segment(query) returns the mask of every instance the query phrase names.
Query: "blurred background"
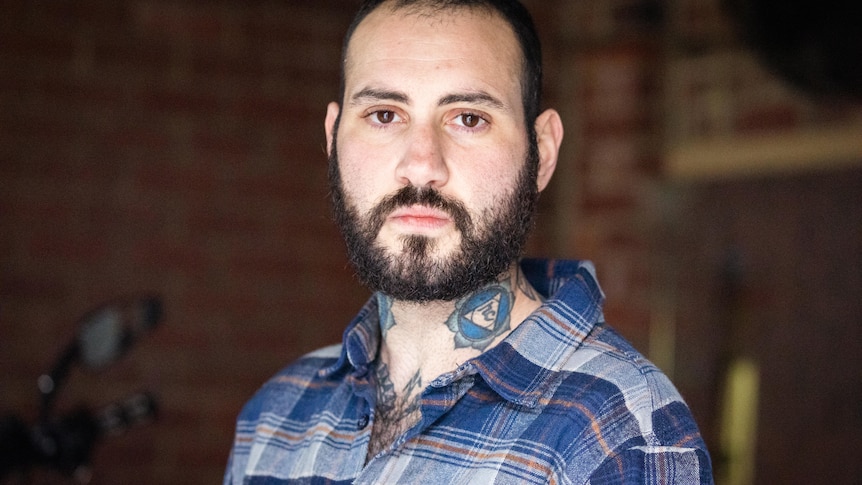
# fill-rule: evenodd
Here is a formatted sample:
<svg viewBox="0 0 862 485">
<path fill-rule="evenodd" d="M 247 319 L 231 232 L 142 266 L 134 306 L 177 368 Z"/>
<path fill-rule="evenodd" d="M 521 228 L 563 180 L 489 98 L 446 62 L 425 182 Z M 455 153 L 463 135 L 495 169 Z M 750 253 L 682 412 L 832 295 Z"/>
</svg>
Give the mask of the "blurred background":
<svg viewBox="0 0 862 485">
<path fill-rule="evenodd" d="M 93 484 L 208 484 L 220 482 L 240 407 L 265 380 L 298 355 L 339 340 L 343 328 L 369 295 L 353 278 L 331 217 L 326 186 L 323 123 L 326 103 L 338 97 L 340 41 L 358 1 L 14 0 L 3 2 L 0 18 L 0 414 L 35 421 L 39 394 L 35 383 L 75 334 L 78 318 L 99 303 L 118 296 L 154 292 L 162 296 L 165 319 L 118 363 L 96 373 L 74 368 L 56 403 L 61 414 L 82 403 L 94 409 L 145 389 L 159 396 L 158 420 L 104 439 L 93 452 Z M 546 49 L 546 105 L 559 108 L 567 128 L 560 166 L 544 198 L 528 254 L 594 260 L 607 298 L 606 318 L 673 378 L 692 408 L 710 447 L 719 483 L 862 483 L 862 190 L 861 18 L 849 3 L 697 0 L 529 0 Z"/>
</svg>

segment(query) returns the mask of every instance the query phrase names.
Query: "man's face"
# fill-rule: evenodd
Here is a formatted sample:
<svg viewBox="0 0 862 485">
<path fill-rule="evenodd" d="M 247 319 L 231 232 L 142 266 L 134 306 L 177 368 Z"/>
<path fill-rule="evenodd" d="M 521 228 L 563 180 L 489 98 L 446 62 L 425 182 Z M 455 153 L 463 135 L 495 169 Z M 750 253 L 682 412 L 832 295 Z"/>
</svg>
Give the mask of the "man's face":
<svg viewBox="0 0 862 485">
<path fill-rule="evenodd" d="M 509 25 L 495 15 L 463 9 L 429 16 L 400 10 L 392 12 L 385 6 L 370 14 L 355 31 L 346 55 L 344 107 L 331 106 L 326 118 L 330 143 L 331 182 L 338 219 L 360 278 L 370 287 L 398 299 L 418 301 L 455 299 L 497 278 L 520 253 L 530 224 L 537 192 L 536 171 L 538 160 L 535 143 L 531 145 L 524 119 L 520 84 L 521 52 Z"/>
</svg>

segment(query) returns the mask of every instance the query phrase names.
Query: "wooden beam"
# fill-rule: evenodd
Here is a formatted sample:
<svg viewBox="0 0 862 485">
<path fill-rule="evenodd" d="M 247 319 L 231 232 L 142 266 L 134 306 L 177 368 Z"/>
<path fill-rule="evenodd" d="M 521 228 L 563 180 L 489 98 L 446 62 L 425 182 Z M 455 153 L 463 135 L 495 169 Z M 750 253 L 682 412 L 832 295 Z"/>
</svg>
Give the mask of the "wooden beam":
<svg viewBox="0 0 862 485">
<path fill-rule="evenodd" d="M 835 169 L 852 166 L 862 165 L 862 123 L 841 127 L 776 134 L 742 135 L 684 142 L 670 148 L 666 154 L 665 172 L 670 181 L 690 182 Z"/>
</svg>

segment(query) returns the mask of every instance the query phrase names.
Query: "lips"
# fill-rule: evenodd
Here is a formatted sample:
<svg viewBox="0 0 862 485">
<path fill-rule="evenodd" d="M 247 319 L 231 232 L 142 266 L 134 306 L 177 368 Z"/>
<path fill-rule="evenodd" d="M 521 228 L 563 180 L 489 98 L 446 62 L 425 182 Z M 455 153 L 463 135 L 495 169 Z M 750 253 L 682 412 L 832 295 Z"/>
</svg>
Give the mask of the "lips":
<svg viewBox="0 0 862 485">
<path fill-rule="evenodd" d="M 412 205 L 414 206 L 398 208 L 389 215 L 388 219 L 396 224 L 417 229 L 437 229 L 445 226 L 452 222 L 452 218 L 444 211 L 426 206 L 420 205 Z"/>
</svg>

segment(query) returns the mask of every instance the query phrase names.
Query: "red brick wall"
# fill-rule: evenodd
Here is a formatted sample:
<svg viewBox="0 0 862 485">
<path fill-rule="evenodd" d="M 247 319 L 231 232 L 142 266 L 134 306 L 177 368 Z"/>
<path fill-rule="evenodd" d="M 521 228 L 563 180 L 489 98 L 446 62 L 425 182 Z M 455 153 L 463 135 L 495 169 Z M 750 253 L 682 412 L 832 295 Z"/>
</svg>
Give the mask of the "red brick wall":
<svg viewBox="0 0 862 485">
<path fill-rule="evenodd" d="M 648 343 L 650 271 L 649 239 L 651 203 L 660 174 L 661 124 L 661 13 L 653 2 L 634 0 L 587 0 L 575 2 L 560 1 L 540 14 L 547 32 L 549 104 L 560 108 L 566 130 L 561 165 L 548 195 L 554 202 L 549 219 L 553 253 L 568 257 L 593 260 L 596 264 L 600 281 L 607 296 L 606 318 L 645 352 Z"/>
<path fill-rule="evenodd" d="M 325 175 L 323 120 L 326 102 L 337 97 L 340 40 L 354 2 L 209 3 L 148 1 L 6 2 L 0 25 L 0 413 L 19 411 L 32 418 L 37 396 L 35 381 L 74 332 L 75 319 L 92 305 L 116 295 L 155 290 L 164 296 L 166 318 L 161 327 L 118 365 L 97 375 L 74 373 L 59 405 L 64 410 L 81 401 L 98 406 L 145 388 L 159 393 L 163 412 L 158 423 L 105 441 L 96 454 L 95 483 L 217 483 L 231 444 L 233 421 L 241 405 L 270 374 L 303 352 L 338 340 L 344 325 L 367 295 L 351 278 L 339 236 L 330 221 Z"/>
</svg>

